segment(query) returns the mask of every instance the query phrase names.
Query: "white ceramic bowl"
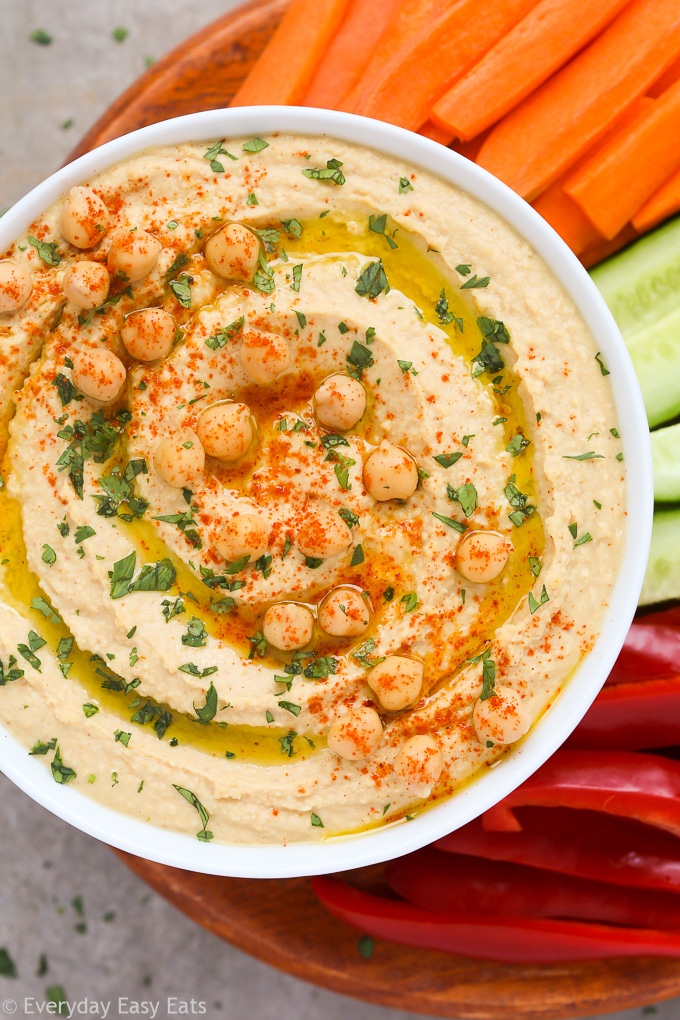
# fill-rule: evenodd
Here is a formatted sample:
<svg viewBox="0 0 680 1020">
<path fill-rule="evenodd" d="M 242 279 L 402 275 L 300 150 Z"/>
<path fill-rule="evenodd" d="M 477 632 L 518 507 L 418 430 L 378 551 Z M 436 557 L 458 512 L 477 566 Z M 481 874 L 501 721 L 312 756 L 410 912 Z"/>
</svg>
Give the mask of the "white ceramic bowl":
<svg viewBox="0 0 680 1020">
<path fill-rule="evenodd" d="M 157 828 L 108 809 L 72 789 L 55 784 L 50 773 L 0 726 L 0 769 L 29 796 L 61 818 L 110 845 L 156 862 L 199 872 L 236 877 L 290 877 L 325 873 L 364 866 L 397 857 L 427 844 L 475 818 L 520 785 L 563 743 L 591 705 L 618 655 L 635 610 L 648 558 L 653 506 L 651 453 L 645 412 L 634 370 L 623 340 L 611 314 L 579 261 L 544 220 L 509 188 L 470 161 L 432 141 L 402 129 L 354 115 L 307 108 L 258 107 L 217 110 L 181 117 L 144 128 L 103 145 L 58 171 L 23 198 L 0 219 L 0 252 L 9 246 L 32 221 L 71 187 L 81 183 L 97 172 L 152 146 L 227 137 L 266 136 L 275 131 L 334 137 L 395 156 L 434 173 L 478 198 L 506 219 L 544 259 L 572 297 L 610 368 L 628 480 L 627 495 L 628 526 L 626 548 L 599 638 L 549 712 L 507 757 L 444 803 L 420 814 L 415 819 L 349 837 L 334 838 L 321 843 L 260 846 L 205 844 L 194 837 Z"/>
</svg>

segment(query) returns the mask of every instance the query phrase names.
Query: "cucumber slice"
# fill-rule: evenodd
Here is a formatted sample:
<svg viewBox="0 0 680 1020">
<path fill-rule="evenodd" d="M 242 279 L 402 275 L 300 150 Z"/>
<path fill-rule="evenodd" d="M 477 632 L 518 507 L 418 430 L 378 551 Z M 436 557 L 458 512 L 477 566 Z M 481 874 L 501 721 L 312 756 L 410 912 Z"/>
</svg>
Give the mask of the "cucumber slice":
<svg viewBox="0 0 680 1020">
<path fill-rule="evenodd" d="M 654 516 L 650 555 L 646 574 L 640 599 L 640 606 L 672 599 L 680 598 L 680 510 L 657 511 Z"/>
<path fill-rule="evenodd" d="M 644 237 L 627 249 L 609 259 L 593 270 L 591 275 L 613 313 L 629 349 L 640 382 L 649 422 L 652 427 L 670 419 L 680 413 L 680 217 Z"/>
<path fill-rule="evenodd" d="M 651 441 L 653 460 L 654 486 L 654 496 L 656 502 L 667 502 L 680 501 L 680 423 L 657 430 L 651 433 Z"/>
<path fill-rule="evenodd" d="M 675 417 L 680 411 L 680 307 L 655 324 L 635 333 L 630 337 L 625 338 L 641 388 L 650 427 L 656 426 Z"/>
</svg>

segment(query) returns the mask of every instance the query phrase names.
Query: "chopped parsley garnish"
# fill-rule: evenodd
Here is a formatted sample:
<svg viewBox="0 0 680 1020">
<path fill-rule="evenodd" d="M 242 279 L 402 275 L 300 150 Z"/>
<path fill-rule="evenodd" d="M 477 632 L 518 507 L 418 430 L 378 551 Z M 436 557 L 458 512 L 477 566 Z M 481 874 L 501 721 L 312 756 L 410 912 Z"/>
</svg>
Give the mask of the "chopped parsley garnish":
<svg viewBox="0 0 680 1020">
<path fill-rule="evenodd" d="M 67 424 L 57 433 L 58 437 L 67 440 L 69 444 L 57 460 L 57 469 L 62 471 L 68 468 L 69 478 L 78 497 L 83 499 L 84 471 L 84 462 L 91 457 L 97 463 L 103 463 L 110 456 L 116 441 L 122 432 L 125 424 L 130 420 L 130 412 L 119 410 L 113 418 L 106 420 L 100 411 L 95 412 L 86 424 L 77 419 L 72 425 Z"/>
<path fill-rule="evenodd" d="M 24 676 L 24 671 L 17 667 L 17 661 L 14 655 L 9 655 L 8 664 L 6 669 L 1 659 L 0 662 L 0 686 L 5 686 L 8 682 L 12 682 L 17 680 Z"/>
<path fill-rule="evenodd" d="M 41 613 L 43 617 L 55 623 L 61 623 L 62 621 L 61 617 L 56 613 L 44 597 L 40 596 L 31 599 L 31 607 Z"/>
<path fill-rule="evenodd" d="M 62 407 L 66 406 L 74 399 L 80 399 L 77 389 L 71 380 L 62 373 L 57 373 L 56 377 L 52 380 L 52 384 L 56 387 L 59 395 Z"/>
<path fill-rule="evenodd" d="M 467 518 L 475 511 L 478 505 L 478 496 L 475 486 L 468 482 L 456 489 L 447 484 L 447 493 L 450 500 L 458 502 L 462 508 L 464 514 Z"/>
<path fill-rule="evenodd" d="M 359 516 L 347 508 L 342 507 L 339 511 L 339 514 L 348 526 L 349 527 L 357 527 L 360 522 Z"/>
<path fill-rule="evenodd" d="M 114 738 L 115 742 L 120 742 L 126 747 L 128 747 L 131 736 L 131 732 L 124 732 L 119 729 L 114 732 Z"/>
<path fill-rule="evenodd" d="M 522 452 L 530 445 L 530 440 L 526 439 L 521 433 L 517 433 L 510 441 L 506 447 L 506 451 L 510 453 L 513 457 L 517 457 Z"/>
<path fill-rule="evenodd" d="M 243 151 L 255 153 L 259 152 L 268 147 L 269 147 L 269 143 L 258 137 L 255 138 L 244 143 L 242 147 Z"/>
<path fill-rule="evenodd" d="M 399 189 L 398 187 L 399 194 L 403 194 L 409 191 L 414 191 L 413 186 L 410 182 L 407 177 L 401 177 L 399 180 Z"/>
<path fill-rule="evenodd" d="M 584 461 L 594 459 L 604 459 L 604 455 L 598 454 L 592 451 L 588 451 L 578 455 L 563 455 L 563 459 L 571 459 L 579 461 Z"/>
<path fill-rule="evenodd" d="M 299 292 L 303 267 L 303 264 L 299 264 L 292 267 L 293 281 L 290 285 L 290 289 L 293 289 L 294 291 Z"/>
<path fill-rule="evenodd" d="M 470 264 L 460 264 L 455 267 L 456 272 L 463 276 L 467 276 L 471 274 L 472 270 Z"/>
<path fill-rule="evenodd" d="M 351 653 L 353 658 L 367 668 L 370 668 L 385 660 L 384 656 L 375 655 L 377 646 L 374 638 L 370 638 Z"/>
<path fill-rule="evenodd" d="M 574 548 L 582 545 L 592 541 L 592 537 L 588 531 L 574 541 Z"/>
<path fill-rule="evenodd" d="M 245 320 L 243 315 L 225 327 L 217 330 L 216 333 L 206 338 L 205 343 L 213 351 L 224 347 L 242 331 Z"/>
<path fill-rule="evenodd" d="M 98 706 L 91 703 L 84 703 L 82 706 L 85 715 L 88 719 L 100 711 Z"/>
<path fill-rule="evenodd" d="M 449 309 L 449 303 L 446 294 L 445 288 L 442 288 L 438 301 L 435 307 L 435 311 L 440 325 L 446 325 L 454 321 L 461 331 L 463 330 L 463 322 L 462 318 L 457 318 Z"/>
<path fill-rule="evenodd" d="M 319 816 L 315 813 L 311 811 L 311 826 L 316 827 L 324 828 L 324 824 Z"/>
<path fill-rule="evenodd" d="M 217 672 L 218 668 L 217 666 L 210 666 L 205 668 L 201 671 L 193 662 L 186 663 L 178 667 L 180 671 L 185 672 L 191 675 L 202 679 Z"/>
<path fill-rule="evenodd" d="M 251 644 L 251 648 L 248 655 L 248 659 L 254 659 L 257 654 L 258 657 L 262 657 L 266 654 L 267 646 L 267 641 L 263 634 L 258 630 L 254 635 L 248 636 L 248 640 Z"/>
<path fill-rule="evenodd" d="M 304 668 L 303 672 L 306 679 L 328 679 L 329 676 L 337 672 L 338 660 L 332 656 L 324 656 L 318 658 Z"/>
<path fill-rule="evenodd" d="M 387 294 L 390 289 L 387 277 L 380 259 L 370 263 L 363 269 L 358 278 L 355 287 L 355 292 L 361 296 L 365 296 L 370 299 L 376 299 L 384 290 Z"/>
<path fill-rule="evenodd" d="M 181 640 L 182 644 L 192 647 L 202 647 L 206 645 L 208 632 L 203 621 L 194 616 L 187 622 L 187 632 L 181 636 Z"/>
<path fill-rule="evenodd" d="M 595 360 L 596 360 L 599 366 L 602 376 L 607 376 L 611 373 L 606 367 L 601 356 L 601 353 L 598 351 L 595 356 Z"/>
<path fill-rule="evenodd" d="M 301 173 L 309 179 L 320 180 L 327 180 L 341 187 L 345 182 L 345 178 L 341 170 L 342 162 L 334 158 L 327 161 L 326 168 L 302 168 Z"/>
<path fill-rule="evenodd" d="M 278 702 L 278 706 L 286 711 L 290 712 L 292 714 L 297 717 L 301 711 L 301 706 L 295 704 L 289 701 L 283 700 Z"/>
<path fill-rule="evenodd" d="M 464 533 L 467 529 L 467 525 L 457 521 L 452 518 L 442 515 L 436 512 L 432 512 L 432 516 L 433 516 L 449 527 L 450 527 L 460 533 Z"/>
<path fill-rule="evenodd" d="M 59 748 L 57 745 L 53 760 L 51 764 L 51 769 L 54 780 L 59 784 L 65 784 L 76 777 L 76 772 L 71 768 L 63 764 Z"/>
<path fill-rule="evenodd" d="M 39 240 L 29 234 L 28 239 L 29 243 L 35 248 L 41 260 L 47 264 L 54 266 L 59 265 L 62 260 L 62 255 L 58 250 L 58 246 L 57 242 L 44 242 Z"/>
<path fill-rule="evenodd" d="M 374 364 L 374 359 L 369 348 L 355 340 L 346 359 L 349 374 L 360 381 L 364 370 Z"/>
<path fill-rule="evenodd" d="M 302 233 L 302 226 L 298 220 L 293 218 L 287 220 L 281 221 L 281 225 L 288 234 L 297 238 L 300 238 Z"/>
<path fill-rule="evenodd" d="M 42 547 L 42 559 L 48 566 L 52 566 L 56 561 L 56 554 L 52 547 L 45 543 Z"/>
<path fill-rule="evenodd" d="M 191 288 L 191 284 L 194 278 L 186 274 L 181 274 L 177 280 L 170 280 L 169 286 L 181 306 L 185 308 L 190 308 L 192 303 Z"/>
<path fill-rule="evenodd" d="M 212 171 L 216 173 L 224 173 L 224 165 L 216 158 L 220 155 L 225 155 L 234 161 L 238 158 L 227 151 L 223 146 L 224 138 L 209 148 L 204 154 L 203 158 L 209 160 Z"/>
<path fill-rule="evenodd" d="M 386 224 L 387 214 L 384 213 L 379 215 L 369 214 L 369 230 L 377 234 L 383 235 L 385 239 L 391 248 L 394 249 L 398 247 L 397 243 L 393 239 L 395 231 L 391 237 L 386 233 Z"/>
<path fill-rule="evenodd" d="M 535 577 L 539 577 L 542 567 L 542 563 L 537 557 L 529 556 L 529 564 L 531 571 Z"/>
<path fill-rule="evenodd" d="M 358 544 L 355 548 L 350 562 L 350 567 L 354 567 L 359 565 L 364 562 L 365 556 L 362 545 Z"/>
<path fill-rule="evenodd" d="M 445 453 L 433 456 L 433 459 L 443 467 L 447 469 L 458 461 L 463 455 L 462 451 L 454 451 L 456 452 Z"/>
<path fill-rule="evenodd" d="M 544 604 L 550 600 L 545 586 L 544 584 L 539 601 L 536 600 L 532 592 L 529 592 L 528 599 L 529 608 L 532 615 Z"/>
<path fill-rule="evenodd" d="M 398 600 L 404 604 L 404 612 L 406 613 L 414 611 L 417 607 L 419 603 L 419 598 L 417 592 L 410 592 L 405 594 Z"/>
<path fill-rule="evenodd" d="M 462 284 L 460 288 L 461 289 L 486 288 L 490 281 L 490 277 L 478 277 L 477 274 L 474 274 Z"/>
<path fill-rule="evenodd" d="M 397 363 L 403 374 L 405 375 L 409 373 L 414 376 L 418 375 L 418 371 L 413 368 L 413 363 L 410 361 L 404 361 L 398 359 Z"/>
<path fill-rule="evenodd" d="M 207 830 L 207 826 L 210 816 L 207 810 L 195 794 L 189 790 L 176 784 L 172 784 L 177 791 L 198 812 L 202 825 L 201 830 L 197 833 L 197 837 L 200 841 L 209 842 L 213 837 L 213 833 Z"/>
<path fill-rule="evenodd" d="M 198 719 L 201 723 L 206 725 L 215 717 L 217 709 L 217 692 L 211 680 L 211 682 L 207 692 L 204 705 L 198 707 L 194 704 L 194 710 Z"/>
<path fill-rule="evenodd" d="M 292 757 L 294 753 L 294 741 L 297 734 L 295 730 L 289 730 L 285 736 L 278 738 L 278 741 L 281 746 L 281 754 L 290 757 Z"/>
<path fill-rule="evenodd" d="M 500 343 L 507 344 L 510 340 L 509 333 L 503 322 L 485 316 L 477 317 L 477 322 L 483 337 L 481 350 L 473 359 L 473 376 L 475 377 L 486 371 L 493 373 L 500 372 L 505 366 L 502 358 L 495 344 Z"/>
<path fill-rule="evenodd" d="M 300 328 L 305 328 L 307 320 L 305 315 L 301 312 L 296 309 L 294 309 L 295 314 L 297 318 L 298 322 Z"/>
<path fill-rule="evenodd" d="M 36 671 L 40 672 L 41 663 L 35 653 L 47 643 L 42 637 L 31 629 L 28 634 L 28 644 L 22 643 L 18 644 L 17 648 L 20 653 L 33 667 Z"/>
<path fill-rule="evenodd" d="M 51 44 L 53 40 L 52 36 L 43 29 L 36 29 L 29 34 L 29 39 L 36 44 L 42 46 L 47 46 Z"/>
</svg>

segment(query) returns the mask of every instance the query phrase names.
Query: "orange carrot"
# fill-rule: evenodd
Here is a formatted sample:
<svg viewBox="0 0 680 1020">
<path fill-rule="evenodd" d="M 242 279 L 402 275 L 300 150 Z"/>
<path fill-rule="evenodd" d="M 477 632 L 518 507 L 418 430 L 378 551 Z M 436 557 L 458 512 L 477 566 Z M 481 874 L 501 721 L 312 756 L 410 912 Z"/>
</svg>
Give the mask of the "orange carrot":
<svg viewBox="0 0 680 1020">
<path fill-rule="evenodd" d="M 355 112 L 417 130 L 428 118 L 432 105 L 447 88 L 468 69 L 536 4 L 538 0 L 495 0 L 480 11 L 479 0 L 455 0 L 452 6 L 402 47 L 382 69 L 380 75 L 371 85 L 360 92 L 355 108 Z"/>
<path fill-rule="evenodd" d="M 637 238 L 638 234 L 632 225 L 628 224 L 616 237 L 610 240 L 604 239 L 590 246 L 579 255 L 580 260 L 586 268 L 591 268 L 621 249 Z"/>
<path fill-rule="evenodd" d="M 680 78 L 680 57 L 678 57 L 661 75 L 648 90 L 647 94 L 656 99 Z"/>
<path fill-rule="evenodd" d="M 282 104 L 297 104 L 302 97 L 333 36 L 343 19 L 349 0 L 292 0 L 274 34 L 231 101 L 231 106 Z"/>
<path fill-rule="evenodd" d="M 581 208 L 602 235 L 609 239 L 614 238 L 644 203 L 680 165 L 680 147 L 673 143 L 680 135 L 680 80 L 652 103 L 652 109 L 639 114 L 631 124 L 612 134 L 609 142 L 582 164 L 569 178 L 565 184 L 565 191 Z"/>
<path fill-rule="evenodd" d="M 418 133 L 442 144 L 447 146 L 452 139 L 450 132 L 440 128 L 431 121 L 427 121 L 419 128 Z"/>
<path fill-rule="evenodd" d="M 496 122 L 545 81 L 597 35 L 623 8 L 629 0 L 540 0 L 533 10 L 486 54 L 479 63 L 438 100 L 431 113 L 432 118 L 440 127 L 448 129 L 458 138 L 469 140 Z"/>
<path fill-rule="evenodd" d="M 591 146 L 599 140 L 636 97 L 643 94 L 680 53 L 680 5 L 677 0 L 633 0 L 600 36 L 560 71 L 521 103 L 493 128 L 478 157 L 479 164 L 503 180 L 526 199 L 533 200 L 565 171 Z"/>
<path fill-rule="evenodd" d="M 577 255 L 591 246 L 601 242 L 603 238 L 579 207 L 565 192 L 562 181 L 556 181 L 532 203 L 533 207 L 554 229 L 571 249 Z"/>
<path fill-rule="evenodd" d="M 470 141 L 464 142 L 457 141 L 452 143 L 451 147 L 462 155 L 474 162 L 477 158 L 478 154 L 489 132 L 484 132 Z"/>
<path fill-rule="evenodd" d="M 644 233 L 650 230 L 662 221 L 680 210 L 680 169 L 677 169 L 668 179 L 641 207 L 632 218 L 632 224 L 638 232 Z"/>
<path fill-rule="evenodd" d="M 349 92 L 337 108 L 349 112 L 353 112 L 359 95 L 380 77 L 383 68 L 402 47 L 421 32 L 428 24 L 450 6 L 452 0 L 418 0 L 414 2 L 402 0 L 391 23 L 377 43 L 370 63 L 366 68 L 363 76 Z"/>
<path fill-rule="evenodd" d="M 302 105 L 335 109 L 345 96 L 358 82 L 365 69 L 373 58 L 376 45 L 393 19 L 400 0 L 352 0 L 344 20 L 331 42 L 308 87 L 302 100 Z"/>
</svg>

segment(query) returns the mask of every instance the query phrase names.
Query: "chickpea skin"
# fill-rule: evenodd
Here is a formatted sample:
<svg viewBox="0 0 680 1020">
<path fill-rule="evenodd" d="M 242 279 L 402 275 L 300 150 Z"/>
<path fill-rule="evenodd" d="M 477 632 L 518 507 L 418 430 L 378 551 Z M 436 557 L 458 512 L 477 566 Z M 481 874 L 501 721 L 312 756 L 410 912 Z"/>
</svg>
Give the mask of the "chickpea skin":
<svg viewBox="0 0 680 1020">
<path fill-rule="evenodd" d="M 280 650 L 287 651 L 300 649 L 306 646 L 312 639 L 314 627 L 314 619 L 310 610 L 304 606 L 292 602 L 288 603 L 277 603 L 269 608 L 264 615 L 262 623 L 262 633 L 268 643 Z"/>
<path fill-rule="evenodd" d="M 385 501 L 393 499 L 408 499 L 415 491 L 418 484 L 418 473 L 415 461 L 405 450 L 383 439 L 377 450 L 372 452 L 364 465 L 363 474 L 364 485 L 371 496 L 378 501 Z"/>
<path fill-rule="evenodd" d="M 206 453 L 224 462 L 235 462 L 245 454 L 252 441 L 253 435 L 249 407 L 243 403 L 234 402 L 216 404 L 202 412 L 197 421 L 197 432 Z"/>
<path fill-rule="evenodd" d="M 466 580 L 476 583 L 485 583 L 493 580 L 500 575 L 513 548 L 509 540 L 500 534 L 492 531 L 471 531 L 462 537 L 456 549 L 455 562 L 456 569 Z"/>
<path fill-rule="evenodd" d="M 146 277 L 155 266 L 162 246 L 159 240 L 145 230 L 140 228 L 117 235 L 108 254 L 108 266 L 111 271 L 125 281 L 131 283 L 138 282 Z"/>
<path fill-rule="evenodd" d="M 427 797 L 440 777 L 443 767 L 443 758 L 439 745 L 435 739 L 429 735 L 423 734 L 407 739 L 394 759 L 394 769 L 404 782 L 409 790 L 419 797 Z"/>
<path fill-rule="evenodd" d="M 352 541 L 352 535 L 350 530 L 338 513 L 331 511 L 322 511 L 309 516 L 300 528 L 297 537 L 297 545 L 302 554 L 314 558 L 325 558 L 336 555 L 348 549 Z"/>
<path fill-rule="evenodd" d="M 423 664 L 417 661 L 400 655 L 390 655 L 382 662 L 373 667 L 367 674 L 366 681 L 386 711 L 397 712 L 407 708 L 417 700 L 421 693 L 423 681 Z"/>
<path fill-rule="evenodd" d="M 315 413 L 318 424 L 325 428 L 341 431 L 346 431 L 354 427 L 364 414 L 366 407 L 366 393 L 362 383 L 346 375 L 338 374 L 327 379 L 319 386 L 314 395 Z"/>
<path fill-rule="evenodd" d="M 291 363 L 291 354 L 288 344 L 284 338 L 277 334 L 259 330 L 248 330 L 243 332 L 240 350 L 240 360 L 244 369 L 253 382 L 262 385 L 270 384 L 282 373 L 288 369 Z"/>
<path fill-rule="evenodd" d="M 108 403 L 114 400 L 119 395 L 126 378 L 126 371 L 124 365 L 117 356 L 107 349 L 97 349 L 77 352 L 72 359 L 73 363 L 72 376 L 76 388 L 87 397 L 103 403 Z"/>
<path fill-rule="evenodd" d="M 129 354 L 137 360 L 146 363 L 162 359 L 168 355 L 175 339 L 176 323 L 171 314 L 163 309 L 155 307 L 150 307 L 131 312 L 126 318 L 121 328 L 121 338 Z"/>
<path fill-rule="evenodd" d="M 108 229 L 110 221 L 108 209 L 100 197 L 86 187 L 78 186 L 71 189 L 61 210 L 59 224 L 62 236 L 68 243 L 80 249 L 88 249 L 94 247 L 101 239 Z"/>
<path fill-rule="evenodd" d="M 252 280 L 256 270 L 260 253 L 260 240 L 251 229 L 239 223 L 230 223 L 218 230 L 207 240 L 204 251 L 205 259 L 210 270 L 217 276 L 223 279 L 246 281 Z"/>
<path fill-rule="evenodd" d="M 200 475 L 204 468 L 205 458 L 203 448 L 195 432 L 189 428 L 182 428 L 172 435 L 164 437 L 155 449 L 153 456 L 154 465 L 159 476 L 171 485 L 177 488 L 187 487 Z"/>
<path fill-rule="evenodd" d="M 106 267 L 100 263 L 84 260 L 71 265 L 64 274 L 62 282 L 62 288 L 65 296 L 73 305 L 82 310 L 89 310 L 99 307 L 106 299 L 109 293 L 110 279 L 109 273 Z"/>
<path fill-rule="evenodd" d="M 360 706 L 350 711 L 336 720 L 330 727 L 327 734 L 327 744 L 329 749 L 343 758 L 351 760 L 360 760 L 369 757 L 377 748 L 381 740 L 383 731 L 382 723 L 378 714 L 372 707 Z"/>
<path fill-rule="evenodd" d="M 229 563 L 237 562 L 247 555 L 250 561 L 256 560 L 266 552 L 269 539 L 269 528 L 265 521 L 256 514 L 242 513 L 229 520 L 222 526 L 215 543 L 218 553 Z"/>
<path fill-rule="evenodd" d="M 29 298 L 32 292 L 33 286 L 31 274 L 27 270 L 9 259 L 0 261 L 0 313 L 14 312 L 23 306 Z"/>
<path fill-rule="evenodd" d="M 479 742 L 484 744 L 488 741 L 501 745 L 513 743 L 525 735 L 530 726 L 530 720 L 524 710 L 521 699 L 513 688 L 497 685 L 491 697 L 477 700 L 473 710 L 473 725 Z"/>
<path fill-rule="evenodd" d="M 367 601 L 360 592 L 352 589 L 339 587 L 328 593 L 319 606 L 317 619 L 320 627 L 327 634 L 338 637 L 357 636 L 364 633 L 369 624 L 370 614 Z"/>
</svg>

